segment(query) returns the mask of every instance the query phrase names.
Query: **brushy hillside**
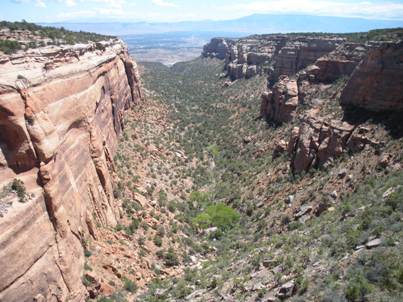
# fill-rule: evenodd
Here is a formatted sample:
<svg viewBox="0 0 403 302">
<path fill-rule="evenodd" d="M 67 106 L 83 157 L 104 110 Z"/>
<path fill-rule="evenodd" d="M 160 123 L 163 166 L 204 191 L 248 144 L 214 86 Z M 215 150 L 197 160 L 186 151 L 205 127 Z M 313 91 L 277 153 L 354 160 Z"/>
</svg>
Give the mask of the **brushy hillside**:
<svg viewBox="0 0 403 302">
<path fill-rule="evenodd" d="M 194 255 L 203 260 L 197 264 L 187 265 L 183 276 L 172 278 L 156 278 L 147 291 L 137 301 L 275 301 L 283 299 L 294 301 L 401 301 L 403 286 L 403 254 L 400 243 L 403 233 L 403 173 L 380 167 L 378 163 L 378 151 L 368 148 L 353 157 L 347 153 L 325 168 L 297 176 L 291 174 L 287 155 L 272 158 L 273 142 L 286 136 L 293 127 L 293 123 L 275 127 L 257 119 L 261 93 L 265 88 L 266 79 L 262 77 L 238 81 L 226 88 L 224 79 L 219 78 L 223 62 L 209 59 L 198 59 L 191 62 L 175 64 L 171 69 L 159 64 L 146 63 L 143 77 L 147 88 L 155 93 L 154 97 L 171 107 L 170 117 L 176 124 L 169 132 L 170 139 L 182 147 L 193 168 L 186 170 L 193 182 L 192 192 L 203 192 L 203 194 L 192 193 L 185 198 L 186 202 L 177 204 L 180 210 L 176 218 L 184 224 L 190 225 L 188 243 L 199 240 L 204 250 L 194 249 L 188 256 Z M 226 221 L 239 215 L 224 229 L 214 227 L 208 214 L 209 204 L 226 205 L 229 209 Z M 394 139 L 380 122 L 376 135 L 383 138 L 386 151 L 395 154 L 402 148 L 402 139 Z M 343 81 L 338 81 L 321 92 L 321 98 L 328 99 L 334 97 L 343 85 Z M 324 109 L 340 116 L 340 107 L 333 102 Z M 312 205 L 319 205 L 319 210 L 311 214 Z"/>
<path fill-rule="evenodd" d="M 344 35 L 350 40 L 350 41 L 363 43 L 369 41 L 395 41 L 402 40 L 403 38 L 403 28 L 399 27 L 400 28 L 386 29 L 379 29 L 361 33 L 354 33 Z"/>
<path fill-rule="evenodd" d="M 101 35 L 94 33 L 85 32 L 81 31 L 77 32 L 67 30 L 63 28 L 58 28 L 46 26 L 42 26 L 32 23 L 27 22 L 23 20 L 24 21 L 18 22 L 0 21 L 0 50 L 7 54 L 13 53 L 21 49 L 35 48 L 39 46 L 52 45 L 84 43 L 92 42 L 96 42 L 113 38 L 112 36 Z"/>
</svg>

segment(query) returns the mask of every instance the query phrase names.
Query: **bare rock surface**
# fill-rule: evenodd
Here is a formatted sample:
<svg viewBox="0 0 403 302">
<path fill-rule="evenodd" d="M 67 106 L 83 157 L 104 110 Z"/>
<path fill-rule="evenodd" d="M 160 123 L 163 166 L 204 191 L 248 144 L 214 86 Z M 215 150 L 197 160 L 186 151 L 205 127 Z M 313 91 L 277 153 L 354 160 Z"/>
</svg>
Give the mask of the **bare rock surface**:
<svg viewBox="0 0 403 302">
<path fill-rule="evenodd" d="M 234 39 L 214 38 L 204 48 L 202 55 L 205 57 L 214 57 L 220 59 L 225 59 L 225 69 L 229 77 L 233 80 L 244 78 L 249 78 L 259 74 L 270 74 L 275 82 L 280 75 L 293 75 L 298 71 L 315 62 L 315 60 L 333 50 L 344 41 L 344 39 L 332 36 L 311 37 L 302 35 L 274 35 L 255 35 L 240 39 Z"/>
<path fill-rule="evenodd" d="M 306 116 L 301 121 L 300 126 L 293 129 L 288 143 L 288 152 L 291 157 L 291 168 L 294 173 L 299 173 L 303 171 L 307 171 L 312 167 L 319 167 L 328 163 L 348 150 L 355 152 L 361 151 L 367 145 L 373 145 L 377 144 L 366 137 L 364 129 L 358 126 L 349 125 L 349 123 L 337 120 L 327 120 L 313 116 Z"/>
<path fill-rule="evenodd" d="M 283 75 L 275 85 L 269 90 L 262 95 L 261 112 L 261 116 L 265 118 L 270 121 L 273 121 L 279 123 L 291 121 L 295 115 L 295 111 L 298 105 L 298 88 L 297 81 L 287 76 Z"/>
<path fill-rule="evenodd" d="M 113 194 L 110 173 L 119 135 L 122 129 L 125 110 L 141 99 L 139 78 L 135 62 L 130 58 L 123 43 L 117 40 L 97 44 L 39 48 L 1 59 L 0 94 L 0 147 L 2 158 L 0 165 L 0 188 L 6 187 L 15 177 L 23 182 L 30 199 L 24 203 L 18 202 L 16 195 L 0 219 L 0 301 L 32 301 L 34 297 L 40 297 L 45 301 L 84 301 L 87 294 L 81 280 L 84 263 L 83 243 L 88 238 L 97 236 L 97 226 L 115 226 L 118 214 Z"/>
<path fill-rule="evenodd" d="M 316 60 L 314 64 L 309 66 L 305 71 L 306 78 L 312 82 L 332 82 L 344 76 L 350 76 L 356 67 L 366 55 L 367 47 L 365 44 L 357 43 L 347 42 L 340 45 L 334 50 Z M 299 76 L 302 80 L 303 73 Z"/>
<path fill-rule="evenodd" d="M 341 95 L 341 105 L 350 105 L 363 108 L 375 112 L 396 110 L 400 111 L 403 110 L 403 66 L 402 62 L 403 52 L 403 41 L 398 42 L 389 42 L 377 43 L 373 42 L 370 46 L 368 53 L 352 74 L 351 77 Z"/>
</svg>

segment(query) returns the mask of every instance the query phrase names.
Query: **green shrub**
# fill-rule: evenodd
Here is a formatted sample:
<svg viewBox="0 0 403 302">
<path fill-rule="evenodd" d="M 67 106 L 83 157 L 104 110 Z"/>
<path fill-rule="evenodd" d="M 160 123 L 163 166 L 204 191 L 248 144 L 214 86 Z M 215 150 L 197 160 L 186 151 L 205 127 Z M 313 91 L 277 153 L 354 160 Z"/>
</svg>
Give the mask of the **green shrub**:
<svg viewBox="0 0 403 302">
<path fill-rule="evenodd" d="M 92 253 L 90 250 L 86 249 L 84 249 L 84 253 L 85 257 L 89 257 L 93 254 Z"/>
<path fill-rule="evenodd" d="M 366 301 L 366 296 L 370 293 L 371 289 L 371 287 L 368 281 L 361 272 L 355 272 L 351 273 L 347 281 L 347 286 L 345 290 L 345 296 L 347 300 L 353 302 L 357 302 Z"/>
<path fill-rule="evenodd" d="M 127 278 L 123 278 L 124 288 L 126 290 L 132 293 L 136 292 L 138 288 L 136 283 L 133 281 Z"/>
<path fill-rule="evenodd" d="M 126 234 L 130 236 L 134 234 L 135 232 L 139 227 L 140 223 L 138 219 L 134 218 L 132 218 L 132 220 L 131 224 L 127 227 L 125 229 Z"/>
<path fill-rule="evenodd" d="M 211 216 L 206 213 L 203 212 L 198 215 L 193 219 L 193 223 L 199 227 L 203 229 L 210 227 L 212 225 Z"/>
<path fill-rule="evenodd" d="M 167 194 L 162 188 L 159 192 L 158 202 L 160 206 L 161 207 L 165 206 L 167 202 L 168 198 L 167 199 Z"/>
<path fill-rule="evenodd" d="M 156 246 L 161 247 L 162 245 L 162 238 L 160 236 L 156 235 L 153 240 L 153 241 Z"/>
<path fill-rule="evenodd" d="M 190 202 L 197 205 L 204 205 L 209 203 L 210 199 L 210 198 L 209 194 L 205 192 L 201 192 L 195 191 L 190 194 Z"/>
<path fill-rule="evenodd" d="M 6 54 L 11 54 L 21 49 L 21 45 L 17 41 L 5 40 L 0 40 L 0 51 L 2 51 Z"/>
<path fill-rule="evenodd" d="M 205 210 L 194 218 L 193 222 L 196 226 L 200 228 L 217 227 L 222 230 L 226 230 L 232 228 L 237 221 L 238 223 L 240 216 L 238 212 L 232 208 L 222 203 L 212 205 L 208 206 Z"/>
<path fill-rule="evenodd" d="M 23 203 L 27 201 L 27 195 L 25 186 L 24 182 L 18 179 L 14 179 L 11 186 L 11 189 L 16 192 L 19 199 L 19 201 Z"/>
<path fill-rule="evenodd" d="M 400 187 L 397 191 L 391 194 L 386 201 L 386 205 L 387 205 L 393 209 L 394 211 L 398 209 L 401 211 L 403 211 L 403 187 Z"/>
<path fill-rule="evenodd" d="M 165 265 L 169 267 L 175 266 L 179 265 L 179 260 L 173 249 L 174 248 L 169 248 L 167 252 L 165 253 L 164 258 Z"/>
<path fill-rule="evenodd" d="M 96 301 L 101 302 L 127 302 L 126 298 L 124 296 L 121 292 L 117 292 L 108 297 L 101 297 Z"/>
<path fill-rule="evenodd" d="M 82 282 L 84 286 L 88 287 L 91 286 L 92 282 L 92 280 L 86 275 L 85 274 L 82 278 Z"/>
</svg>

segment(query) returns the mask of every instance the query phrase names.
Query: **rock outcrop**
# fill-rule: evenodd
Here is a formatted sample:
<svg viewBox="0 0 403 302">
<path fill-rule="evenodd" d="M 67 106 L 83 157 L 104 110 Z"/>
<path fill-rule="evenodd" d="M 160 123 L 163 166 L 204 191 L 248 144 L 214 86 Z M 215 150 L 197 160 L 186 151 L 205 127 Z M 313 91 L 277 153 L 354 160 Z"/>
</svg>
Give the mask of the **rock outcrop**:
<svg viewBox="0 0 403 302">
<path fill-rule="evenodd" d="M 403 41 L 397 42 L 371 43 L 370 48 L 366 56 L 352 73 L 351 77 L 341 95 L 341 104 L 354 106 L 377 112 L 382 111 L 403 111 Z"/>
<path fill-rule="evenodd" d="M 224 59 L 227 57 L 230 47 L 233 43 L 233 41 L 229 39 L 221 38 L 213 38 L 210 42 L 204 46 L 202 54 L 205 57 L 215 57 L 219 59 Z"/>
<path fill-rule="evenodd" d="M 8 206 L 0 208 L 0 301 L 84 301 L 87 294 L 81 280 L 83 273 L 85 240 L 91 237 L 97 238 L 97 226 L 114 226 L 120 214 L 113 195 L 110 171 L 113 167 L 113 159 L 117 146 L 118 138 L 123 126 L 124 111 L 142 98 L 136 63 L 129 57 L 124 45 L 118 39 L 102 43 L 61 47 L 41 48 L 1 58 L 0 93 L 0 189 Z M 8 188 L 15 178 L 23 182 L 17 195 Z M 26 196 L 23 200 L 17 196 L 22 194 Z"/>
<path fill-rule="evenodd" d="M 364 57 L 367 51 L 367 47 L 366 44 L 346 42 L 337 47 L 335 50 L 321 57 L 313 64 L 307 67 L 304 71 L 300 72 L 299 77 L 302 79 L 305 75 L 307 80 L 314 83 L 317 82 L 330 83 L 344 76 L 350 76 L 356 67 Z"/>
<path fill-rule="evenodd" d="M 212 39 L 210 43 L 205 46 L 202 55 L 205 57 L 215 57 L 219 59 L 225 59 L 225 70 L 230 78 L 234 80 L 242 78 L 249 78 L 259 74 L 269 74 L 274 83 L 280 75 L 291 75 L 311 64 L 317 59 L 333 50 L 344 41 L 344 39 L 332 36 L 310 37 L 306 35 L 256 35 L 237 40 L 229 39 L 220 39 L 216 38 Z"/>
<path fill-rule="evenodd" d="M 291 133 L 289 141 L 287 145 L 287 150 L 291 158 L 291 168 L 294 173 L 299 173 L 303 171 L 307 171 L 312 167 L 318 168 L 325 165 L 348 150 L 352 152 L 356 152 L 360 151 L 367 145 L 376 145 L 377 143 L 372 141 L 365 135 L 366 131 L 365 127 L 353 126 L 348 123 L 337 120 L 331 120 L 327 121 L 319 117 L 305 116 L 302 119 L 299 127 L 294 127 Z"/>
<path fill-rule="evenodd" d="M 276 84 L 262 95 L 261 112 L 261 116 L 266 119 L 277 123 L 281 123 L 290 121 L 294 118 L 296 109 L 298 105 L 298 88 L 296 79 L 290 79 L 287 75 L 282 75 Z"/>
<path fill-rule="evenodd" d="M 298 37 L 289 41 L 280 49 L 274 65 L 273 77 L 276 81 L 280 75 L 294 75 L 300 70 L 315 62 L 319 58 L 333 50 L 344 41 L 343 39 L 334 37 L 321 37 L 317 38 L 311 37 Z"/>
</svg>

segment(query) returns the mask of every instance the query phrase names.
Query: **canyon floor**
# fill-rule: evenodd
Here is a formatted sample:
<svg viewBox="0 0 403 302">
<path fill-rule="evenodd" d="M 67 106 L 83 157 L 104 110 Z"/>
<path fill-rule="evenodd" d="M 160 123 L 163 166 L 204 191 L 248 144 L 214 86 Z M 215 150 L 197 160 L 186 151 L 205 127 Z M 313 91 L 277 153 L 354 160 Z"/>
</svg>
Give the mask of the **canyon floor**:
<svg viewBox="0 0 403 302">
<path fill-rule="evenodd" d="M 382 155 L 391 155 L 388 164 L 382 162 L 379 149 L 369 146 L 357 154 L 344 154 L 325 167 L 294 176 L 290 168 L 288 155 L 273 156 L 276 141 L 287 138 L 296 122 L 274 126 L 259 118 L 260 97 L 266 87 L 266 77 L 239 80 L 229 85 L 225 78 L 221 78 L 223 61 L 199 58 L 193 61 L 176 64 L 170 68 L 158 63 L 143 63 L 140 68 L 146 92 L 146 100 L 127 115 L 124 131 L 115 160 L 115 195 L 123 205 L 122 222 L 114 229 L 105 230 L 104 239 L 88 243 L 85 282 L 91 287 L 91 275 L 103 276 L 103 294 L 108 286 L 110 294 L 95 301 L 223 301 L 278 301 L 286 299 L 293 301 L 401 301 L 403 285 L 402 221 L 403 175 L 400 168 L 403 140 L 381 120 L 371 119 L 360 124 L 369 129 L 373 139 L 382 139 Z M 324 102 L 323 111 L 337 118 L 343 114 L 336 100 L 344 81 L 320 87 L 317 94 Z M 212 204 L 222 204 L 226 211 L 217 227 L 202 229 L 203 215 Z M 97 253 L 98 248 L 107 252 Z"/>
</svg>

